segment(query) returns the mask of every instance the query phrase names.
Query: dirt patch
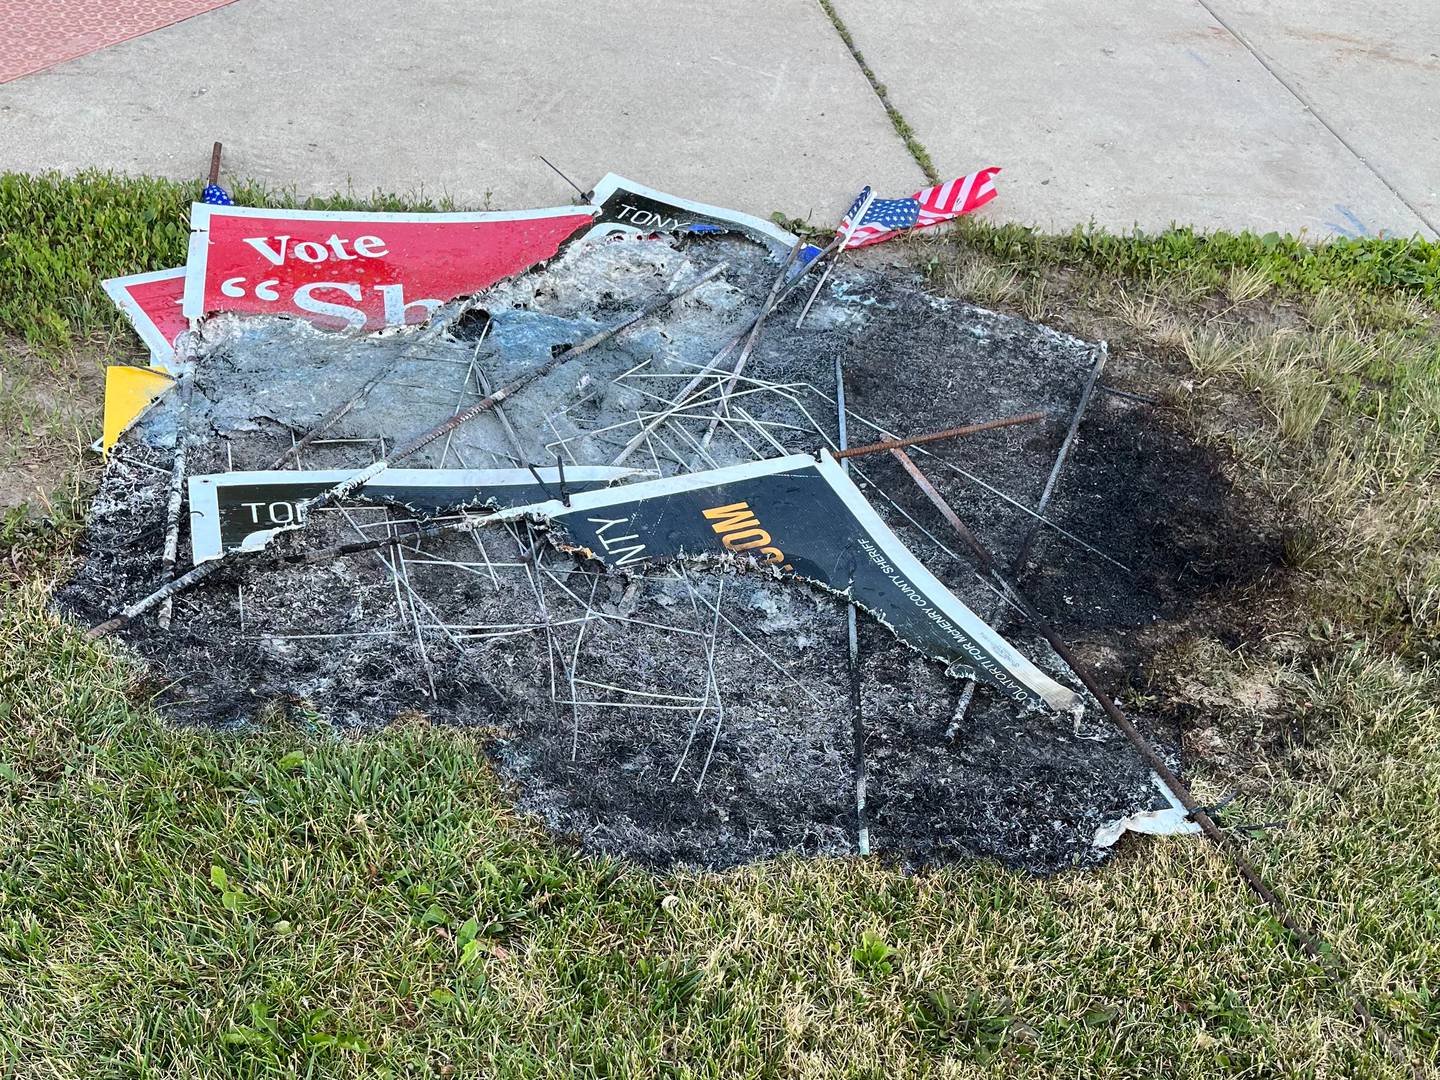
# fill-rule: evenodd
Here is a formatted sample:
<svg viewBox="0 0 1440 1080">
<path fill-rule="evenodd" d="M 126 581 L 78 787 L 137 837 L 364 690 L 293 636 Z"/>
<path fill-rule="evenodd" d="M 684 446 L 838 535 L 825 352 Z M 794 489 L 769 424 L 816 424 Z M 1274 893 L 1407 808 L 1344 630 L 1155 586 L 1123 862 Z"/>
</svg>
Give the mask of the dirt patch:
<svg viewBox="0 0 1440 1080">
<path fill-rule="evenodd" d="M 0 427 L 7 435 L 0 443 L 0 511 L 32 503 L 43 509 L 74 466 L 76 450 L 98 435 L 104 371 L 91 353 L 82 350 L 62 355 L 40 355 L 13 337 L 0 339 Z"/>
<path fill-rule="evenodd" d="M 223 574 L 177 601 L 170 632 L 144 619 L 127 638 L 155 667 L 164 707 L 183 723 L 242 724 L 278 701 L 314 711 L 343 727 L 374 726 L 417 707 L 439 720 L 494 729 L 493 756 L 522 807 L 589 848 L 655 865 L 724 866 L 787 852 L 842 854 L 855 849 L 854 777 L 844 607 L 834 596 L 742 567 L 667 563 L 624 574 L 556 550 L 544 529 L 520 524 L 302 567 Z M 762 339 L 728 410 L 692 410 L 635 456 L 662 476 L 828 446 L 837 434 L 833 397 L 836 360 L 845 368 L 851 442 L 1042 410 L 1046 422 L 934 446 L 916 460 L 1004 562 L 1018 549 L 1097 355 L 1095 346 L 1019 320 L 927 296 L 906 279 L 857 271 L 840 275 L 803 330 L 781 315 Z M 872 848 L 911 864 L 984 854 L 1041 873 L 1100 860 L 1091 841 L 1101 824 L 1163 803 L 1132 749 L 1090 709 L 1084 720 L 1019 710 L 984 684 L 957 718 L 964 685 L 867 617 L 860 625 Z M 1195 607 L 1267 579 L 1274 550 L 1254 535 L 1218 464 L 1149 409 L 1129 410 L 1097 397 L 1048 513 L 1048 526 L 1028 562 L 1035 596 L 1115 678 L 1130 680 L 1165 633 L 1182 633 Z M 490 381 L 497 384 L 721 257 L 733 266 L 728 280 L 676 313 L 517 397 L 509 431 L 490 417 L 423 461 L 430 466 L 507 466 L 565 453 L 577 464 L 609 464 L 634 431 L 635 414 L 659 408 L 740 326 L 768 287 L 775 267 L 747 244 L 644 241 L 571 258 L 486 294 Z M 284 324 L 257 322 L 218 331 L 196 377 L 195 472 L 259 468 L 333 404 L 330 388 L 352 384 L 415 342 L 403 336 L 345 342 Z M 81 621 L 95 621 L 155 582 L 169 455 L 157 421 L 151 446 L 141 438 L 115 455 L 96 499 L 79 572 L 58 598 Z M 379 439 L 427 426 L 479 392 L 467 368 L 478 354 L 473 319 L 431 336 L 331 443 L 304 457 L 305 467 L 355 467 L 369 461 Z M 972 610 L 1001 624 L 1005 613 L 895 462 L 883 455 L 856 461 L 854 480 L 895 534 Z M 321 516 L 303 537 L 309 547 L 407 526 L 395 508 L 359 505 Z M 1045 672 L 1073 686 L 1076 680 L 1032 633 L 1010 626 L 1007 636 Z M 1136 718 L 1178 764 L 1179 731 L 1143 714 Z"/>
</svg>

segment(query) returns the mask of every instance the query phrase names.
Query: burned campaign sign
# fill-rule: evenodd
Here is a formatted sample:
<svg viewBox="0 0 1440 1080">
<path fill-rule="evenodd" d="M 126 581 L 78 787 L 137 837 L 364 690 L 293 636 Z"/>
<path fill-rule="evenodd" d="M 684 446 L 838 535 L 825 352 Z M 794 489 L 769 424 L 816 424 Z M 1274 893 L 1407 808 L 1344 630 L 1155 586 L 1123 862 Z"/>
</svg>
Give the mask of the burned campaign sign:
<svg viewBox="0 0 1440 1080">
<path fill-rule="evenodd" d="M 584 240 L 591 241 L 613 232 L 648 235 L 654 233 L 740 233 L 766 246 L 775 255 L 784 255 L 799 238 L 770 222 L 746 213 L 709 205 L 661 192 L 615 174 L 608 174 L 596 185 L 590 200 L 599 211 L 593 226 L 584 233 Z"/>
<path fill-rule="evenodd" d="M 310 470 L 302 471 L 254 471 L 192 476 L 189 481 L 193 559 L 196 564 L 218 557 L 228 550 L 261 548 L 279 531 L 294 527 L 302 520 L 298 503 L 321 494 L 352 475 L 353 470 Z M 512 507 L 548 497 L 560 487 L 560 475 L 555 468 L 537 469 L 539 480 L 527 470 L 388 469 L 362 488 L 364 498 L 401 505 L 412 511 L 427 512 L 479 506 Z M 603 466 L 575 466 L 564 471 L 565 491 L 586 492 L 635 475 L 631 469 Z"/>
<path fill-rule="evenodd" d="M 263 209 L 193 204 L 183 314 L 195 319 L 216 311 L 297 316 L 325 328 L 374 329 L 424 322 L 442 302 L 473 293 L 555 256 L 562 243 L 596 216 L 595 208 L 573 206 L 498 213 L 379 213 Z"/>
<path fill-rule="evenodd" d="M 567 506 L 557 500 L 508 512 L 502 516 L 541 517 L 563 528 L 573 545 L 616 567 L 639 567 L 653 560 L 687 556 L 744 555 L 845 595 L 870 612 L 916 649 L 994 685 L 1013 701 L 1067 712 L 1079 707 L 1079 695 L 1046 676 L 943 586 L 887 527 L 832 457 L 791 456 L 575 495 Z"/>
</svg>

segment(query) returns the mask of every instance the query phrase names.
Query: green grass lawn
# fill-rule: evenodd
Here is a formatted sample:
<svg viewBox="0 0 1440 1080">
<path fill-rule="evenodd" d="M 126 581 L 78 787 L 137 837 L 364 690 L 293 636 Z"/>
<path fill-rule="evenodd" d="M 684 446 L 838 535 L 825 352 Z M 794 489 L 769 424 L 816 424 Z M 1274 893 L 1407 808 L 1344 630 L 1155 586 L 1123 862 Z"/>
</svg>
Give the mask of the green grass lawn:
<svg viewBox="0 0 1440 1080">
<path fill-rule="evenodd" d="M 0 540 L 0 1075 L 31 1077 L 396 1076 L 821 1077 L 825 1076 L 1405 1076 L 1351 1019 L 1345 998 L 1296 952 L 1211 846 L 1196 840 L 1130 839 L 1102 869 L 1037 880 L 982 862 L 905 875 L 881 860 L 777 861 L 717 875 L 653 874 L 580 855 L 513 813 L 475 735 L 411 720 L 365 738 L 335 736 L 320 720 L 243 733 L 175 730 L 148 705 L 142 675 L 116 644 L 93 644 L 46 612 L 47 591 L 65 574 L 93 468 L 76 450 L 88 433 L 30 416 L 34 395 L 10 401 L 37 446 L 67 465 L 46 506 L 9 513 Z M 1245 843 L 1264 875 L 1318 926 L 1361 992 L 1416 1062 L 1435 1062 L 1440 1021 L 1440 338 L 1440 249 L 1390 239 L 1307 246 L 1288 238 L 1191 234 L 1120 238 L 1086 231 L 1058 237 L 971 223 L 947 237 L 910 244 L 935 288 L 1111 340 L 1117 370 L 1230 460 L 1237 484 L 1291 524 L 1289 587 L 1253 618 L 1259 630 L 1239 647 L 1198 634 L 1152 673 L 1156 690 L 1203 706 L 1223 749 L 1191 767 L 1202 793 L 1242 790 L 1231 820 L 1287 822 Z M 133 350 L 95 283 L 101 277 L 177 264 L 182 257 L 189 187 L 159 181 L 1 177 L 0 193 L 0 386 L 84 380 L 114 351 Z"/>
</svg>

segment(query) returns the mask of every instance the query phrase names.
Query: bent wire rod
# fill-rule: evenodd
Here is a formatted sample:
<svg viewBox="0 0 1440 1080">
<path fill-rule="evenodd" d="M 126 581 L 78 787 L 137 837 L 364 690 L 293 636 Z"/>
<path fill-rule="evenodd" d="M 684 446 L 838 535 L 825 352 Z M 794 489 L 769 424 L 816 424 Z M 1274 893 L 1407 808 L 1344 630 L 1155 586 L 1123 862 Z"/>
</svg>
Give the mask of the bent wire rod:
<svg viewBox="0 0 1440 1080">
<path fill-rule="evenodd" d="M 595 574 L 589 601 L 584 607 L 586 617 L 577 629 L 575 642 L 568 674 L 570 686 L 570 696 L 573 701 L 579 697 L 576 688 L 577 682 L 585 682 L 576 678 L 581 646 L 590 620 L 589 615 L 594 609 L 594 601 L 598 588 L 600 577 Z M 578 704 L 572 704 L 573 729 L 571 762 L 578 760 L 578 751 L 580 731 L 580 716 Z"/>
<path fill-rule="evenodd" d="M 756 317 L 738 357 L 734 363 L 730 377 L 720 384 L 720 396 L 717 415 L 711 422 L 700 442 L 702 455 L 712 440 L 721 415 L 728 414 L 728 399 L 757 344 L 766 318 L 777 305 L 776 297 L 785 283 L 790 271 L 804 244 L 803 240 L 797 239 L 784 261 L 761 307 L 760 314 Z"/>
<path fill-rule="evenodd" d="M 724 718 L 724 703 L 715 680 L 714 667 L 710 666 L 706 693 L 708 698 L 712 685 L 715 691 L 717 716 L 713 735 L 701 771 L 696 783 L 695 790 L 697 795 L 701 790 L 717 745 Z M 715 610 L 718 620 L 722 607 L 725 582 L 725 577 L 722 573 L 720 580 L 715 603 Z M 710 656 L 713 661 L 713 648 Z"/>
<path fill-rule="evenodd" d="M 674 407 L 676 411 L 683 407 L 695 389 L 706 377 L 710 376 L 749 331 L 748 329 L 731 339 L 696 375 L 677 396 Z M 792 275 L 789 282 L 774 299 L 772 303 L 757 316 L 757 321 L 784 302 L 826 254 L 834 250 L 840 241 L 838 236 L 834 241 Z M 621 465 L 642 443 L 651 430 L 662 422 L 662 418 L 653 421 L 628 442 L 611 464 Z M 724 374 L 727 379 L 731 376 Z"/>
<path fill-rule="evenodd" d="M 720 617 L 720 606 L 717 602 L 707 645 L 707 676 L 705 697 L 696 714 L 683 750 L 670 779 L 672 784 L 678 779 L 695 739 L 701 719 L 709 707 L 712 688 L 719 694 L 714 671 L 716 645 L 718 638 L 718 628 Z M 681 577 L 685 584 L 695 611 L 696 621 L 701 622 L 694 589 L 683 566 L 677 566 Z M 719 592 L 723 592 L 724 580 L 723 574 L 720 583 Z"/>
<path fill-rule="evenodd" d="M 1110 563 L 1129 574 L 1133 574 L 1134 570 L 1093 545 L 1085 541 L 1059 524 L 972 473 L 945 459 L 935 455 L 923 446 L 916 445 L 914 449 L 941 467 L 958 474 L 1085 550 Z M 850 418 L 866 426 L 887 439 L 895 438 L 893 433 L 855 412 L 847 412 Z M 834 400 L 812 386 L 812 390 L 827 401 Z"/>
</svg>

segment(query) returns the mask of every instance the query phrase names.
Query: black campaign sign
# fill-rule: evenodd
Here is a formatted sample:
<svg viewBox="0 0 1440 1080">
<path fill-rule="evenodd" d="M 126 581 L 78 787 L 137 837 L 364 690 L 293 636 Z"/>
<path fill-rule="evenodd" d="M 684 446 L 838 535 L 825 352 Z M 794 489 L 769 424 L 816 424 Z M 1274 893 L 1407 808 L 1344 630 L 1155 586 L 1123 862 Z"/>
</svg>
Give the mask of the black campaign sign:
<svg viewBox="0 0 1440 1080">
<path fill-rule="evenodd" d="M 612 232 L 673 233 L 733 232 L 742 234 L 765 245 L 777 254 L 784 254 L 798 240 L 795 235 L 766 220 L 738 211 L 708 205 L 655 190 L 625 178 L 609 173 L 596 187 L 592 195 L 593 204 L 600 209 L 592 224 L 581 235 L 590 238 Z"/>
<path fill-rule="evenodd" d="M 568 507 L 552 502 L 525 510 L 560 525 L 572 544 L 619 568 L 636 568 L 653 560 L 730 554 L 753 557 L 758 562 L 848 596 L 921 652 L 972 672 L 1017 702 L 1062 710 L 1076 707 L 1078 695 L 1047 677 L 948 591 L 889 530 L 833 459 L 796 456 L 577 495 Z"/>
</svg>

